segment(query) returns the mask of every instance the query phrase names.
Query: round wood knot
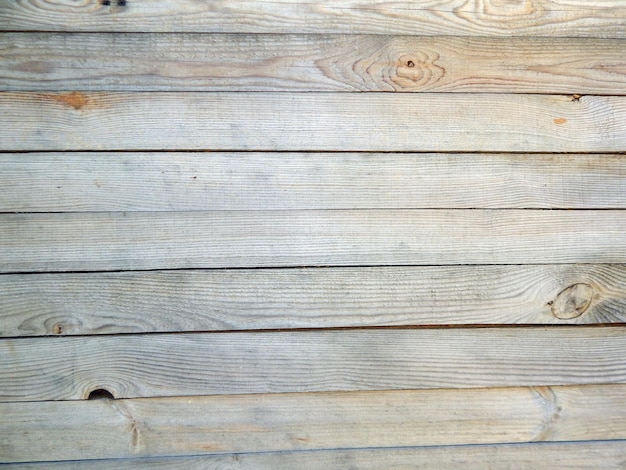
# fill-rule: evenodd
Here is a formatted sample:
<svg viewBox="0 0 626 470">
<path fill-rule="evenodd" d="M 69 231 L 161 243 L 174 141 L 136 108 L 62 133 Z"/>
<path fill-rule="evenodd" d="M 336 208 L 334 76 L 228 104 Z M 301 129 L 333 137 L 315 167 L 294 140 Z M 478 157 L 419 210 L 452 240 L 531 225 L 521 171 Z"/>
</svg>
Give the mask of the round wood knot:
<svg viewBox="0 0 626 470">
<path fill-rule="evenodd" d="M 576 318 L 584 313 L 588 309 L 592 302 L 594 294 L 593 286 L 585 283 L 576 283 L 561 291 L 557 296 L 554 301 L 550 303 L 553 315 L 558 318 L 563 320 Z"/>
</svg>

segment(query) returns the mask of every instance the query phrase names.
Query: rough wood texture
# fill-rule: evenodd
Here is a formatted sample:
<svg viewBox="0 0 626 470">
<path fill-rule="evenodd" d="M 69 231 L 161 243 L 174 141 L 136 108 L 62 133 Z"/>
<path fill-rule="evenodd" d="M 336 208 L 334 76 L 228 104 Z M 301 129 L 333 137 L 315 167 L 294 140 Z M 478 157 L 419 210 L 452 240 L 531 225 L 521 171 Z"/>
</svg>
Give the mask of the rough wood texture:
<svg viewBox="0 0 626 470">
<path fill-rule="evenodd" d="M 294 209 L 519 208 L 626 208 L 626 160 L 622 155 L 518 154 L 433 154 L 189 153 L 91 153 L 58 153 L 0 154 L 0 212 L 145 211 L 164 211 Z"/>
<path fill-rule="evenodd" d="M 294 394 L 123 400 L 98 400 L 82 402 L 0 403 L 0 414 L 6 418 L 0 432 L 0 454 L 5 461 L 108 458 L 266 451 L 471 444 L 622 439 L 626 437 L 626 390 L 624 386 L 589 386 L 585 387 L 548 387 L 481 390 L 391 391 L 372 393 Z M 49 435 L 61 436 L 73 446 L 58 445 Z"/>
<path fill-rule="evenodd" d="M 289 150 L 368 151 L 426 151 L 621 152 L 626 146 L 626 97 L 583 96 L 578 99 L 568 96 L 492 94 L 294 93 L 214 93 L 210 92 L 170 93 L 36 93 L 0 92 L 0 150 L 207 150 Z"/>
<path fill-rule="evenodd" d="M 526 470 L 536 470 L 549 462 L 552 470 L 623 470 L 626 459 L 626 441 L 611 441 L 601 441 L 561 443 L 550 442 L 513 444 L 388 448 L 337 450 L 294 451 L 202 455 L 185 457 L 138 458 L 134 459 L 94 460 L 8 464 L 2 467 L 7 470 L 80 470 L 85 468 L 91 470 L 136 470 L 159 469 L 208 470 L 275 470 L 279 468 L 289 468 L 301 470 L 318 470 L 324 468 L 336 469 L 347 468 L 354 470 L 379 470 L 385 468 L 444 470 L 456 470 L 460 467 L 470 470 L 483 470 L 487 468 Z"/>
<path fill-rule="evenodd" d="M 188 271 L 22 275 L 0 275 L 0 336 L 70 335 L 190 331 L 414 325 L 511 324 L 584 324 L 626 322 L 626 265 L 544 265 L 540 266 L 485 266 L 276 269 Z"/>
<path fill-rule="evenodd" d="M 0 401 L 80 400 L 96 389 L 106 389 L 116 398 L 255 393 L 450 388 L 624 383 L 626 379 L 626 364 L 623 359 L 626 342 L 626 327 L 598 328 L 493 328 L 336 330 L 280 332 L 168 334 L 2 339 L 0 343 Z"/>
<path fill-rule="evenodd" d="M 0 89 L 30 91 L 90 90 L 95 91 L 217 91 L 221 90 L 238 91 L 380 91 L 507 92 L 595 94 L 626 94 L 626 45 L 624 40 L 525 38 L 475 38 L 390 36 L 250 35 L 96 34 L 71 35 L 55 33 L 10 33 L 0 37 L 0 55 L 4 63 L 0 73 Z"/>
<path fill-rule="evenodd" d="M 543 210 L 462 210 L 243 211 L 22 214 L 0 214 L 0 272 L 86 271 L 185 268 L 322 266 L 491 264 L 626 263 L 626 210 L 547 211 Z"/>
<path fill-rule="evenodd" d="M 625 37 L 626 8 L 621 0 L 549 0 L 517 1 L 483 0 L 433 0 L 417 2 L 390 2 L 382 0 L 315 0 L 233 0 L 226 2 L 201 2 L 190 0 L 172 0 L 128 1 L 121 7 L 115 2 L 105 5 L 95 0 L 73 3 L 60 0 L 27 0 L 18 2 L 8 1 L 0 3 L 0 24 L 3 30 L 103 31 L 202 32 L 264 32 L 357 33 L 510 36 L 567 36 Z"/>
</svg>

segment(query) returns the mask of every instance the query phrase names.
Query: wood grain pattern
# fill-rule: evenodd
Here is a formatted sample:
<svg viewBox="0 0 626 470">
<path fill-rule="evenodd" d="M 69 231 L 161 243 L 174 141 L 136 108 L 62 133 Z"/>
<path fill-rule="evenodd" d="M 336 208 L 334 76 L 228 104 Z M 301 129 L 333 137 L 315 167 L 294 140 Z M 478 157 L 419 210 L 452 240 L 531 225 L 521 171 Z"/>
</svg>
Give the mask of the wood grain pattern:
<svg viewBox="0 0 626 470">
<path fill-rule="evenodd" d="M 27 214 L 0 214 L 0 272 L 81 271 L 245 267 L 490 264 L 613 263 L 626 263 L 626 210 L 549 211 L 541 210 L 396 210 L 272 211 L 158 212 Z"/>
<path fill-rule="evenodd" d="M 482 38 L 337 35 L 265 35 L 114 34 L 101 33 L 74 35 L 54 33 L 8 33 L 0 37 L 0 55 L 4 63 L 0 71 L 0 90 L 27 91 L 174 91 L 383 91 L 492 92 L 519 93 L 626 94 L 626 45 L 623 40 L 607 40 L 595 38 Z"/>
<path fill-rule="evenodd" d="M 293 392 L 494 387 L 624 383 L 626 379 L 626 364 L 623 359 L 626 337 L 626 327 L 580 328 L 570 326 L 558 328 L 493 328 L 334 330 L 281 332 L 167 334 L 3 339 L 0 343 L 0 401 L 79 400 L 86 398 L 94 389 L 106 389 L 116 398 Z"/>
<path fill-rule="evenodd" d="M 290 93 L 214 93 L 210 92 L 168 93 L 34 93 L 0 92 L 0 150 L 236 150 L 421 151 L 619 152 L 626 148 L 626 97 L 583 96 L 578 100 L 568 96 L 492 94 Z"/>
<path fill-rule="evenodd" d="M 130 1 L 120 7 L 114 2 L 107 6 L 93 0 L 70 4 L 61 0 L 26 0 L 19 2 L 3 2 L 0 6 L 0 24 L 3 30 L 108 31 L 196 32 L 275 33 L 279 32 L 409 34 L 501 36 L 571 36 L 624 37 L 626 9 L 620 0 L 549 0 L 517 1 L 480 0 L 431 0 L 424 2 L 389 2 L 381 0 L 341 0 L 233 0 L 226 2 L 199 2 L 191 0 L 168 0 Z"/>
<path fill-rule="evenodd" d="M 469 208 L 626 208 L 626 160 L 623 155 L 565 154 L 347 154 L 277 153 L 82 153 L 59 153 L 0 154 L 0 212 L 145 211 L 344 209 Z"/>
<path fill-rule="evenodd" d="M 471 266 L 225 270 L 23 275 L 0 275 L 0 336 L 74 335 L 190 331 L 419 325 L 518 324 L 584 324 L 626 322 L 626 265 L 542 265 L 538 266 Z M 571 286 L 590 286 L 590 292 L 567 295 Z M 573 318 L 561 307 L 568 302 L 577 309 Z"/>
<path fill-rule="evenodd" d="M 592 439 L 624 439 L 626 432 L 626 391 L 624 386 L 589 386 L 585 387 L 548 387 L 481 390 L 391 391 L 372 393 L 290 394 L 64 402 L 18 403 L 0 404 L 0 413 L 7 418 L 0 429 L 0 454 L 4 461 L 18 461 L 109 458 L 242 452 L 352 448 L 507 443 L 542 441 L 572 441 Z M 57 445 L 48 437 L 59 434 L 74 446 Z"/>
<path fill-rule="evenodd" d="M 626 457 L 626 440 L 559 443 L 547 442 L 526 444 L 468 445 L 336 450 L 292 451 L 203 455 L 184 457 L 163 457 L 104 460 L 93 460 L 7 464 L 2 467 L 7 470 L 80 470 L 85 468 L 91 470 L 105 470 L 109 469 L 126 470 L 166 469 L 201 470 L 274 470 L 278 468 L 296 468 L 300 470 L 318 470 L 322 468 L 349 468 L 353 470 L 379 470 L 383 468 L 415 468 L 431 470 L 456 470 L 460 466 L 469 470 L 483 470 L 488 467 L 524 470 L 535 470 L 550 462 L 550 468 L 557 470 L 623 470 Z"/>
</svg>

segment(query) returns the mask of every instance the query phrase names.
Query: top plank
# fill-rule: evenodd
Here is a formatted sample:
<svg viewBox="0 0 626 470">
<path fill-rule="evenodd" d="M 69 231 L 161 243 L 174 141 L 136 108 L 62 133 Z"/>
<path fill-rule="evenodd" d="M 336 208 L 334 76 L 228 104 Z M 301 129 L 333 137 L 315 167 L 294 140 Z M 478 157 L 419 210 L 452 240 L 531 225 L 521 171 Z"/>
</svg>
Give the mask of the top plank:
<svg viewBox="0 0 626 470">
<path fill-rule="evenodd" d="M 599 37 L 626 38 L 626 4 L 621 0 L 422 0 L 412 2 L 391 2 L 383 0 L 242 0 L 216 1 L 176 0 L 114 0 L 107 2 L 100 0 L 85 0 L 78 2 L 59 0 L 26 0 L 18 2 L 7 0 L 0 2 L 0 30 L 9 31 L 157 32 L 311 33 L 493 36 Z"/>
</svg>

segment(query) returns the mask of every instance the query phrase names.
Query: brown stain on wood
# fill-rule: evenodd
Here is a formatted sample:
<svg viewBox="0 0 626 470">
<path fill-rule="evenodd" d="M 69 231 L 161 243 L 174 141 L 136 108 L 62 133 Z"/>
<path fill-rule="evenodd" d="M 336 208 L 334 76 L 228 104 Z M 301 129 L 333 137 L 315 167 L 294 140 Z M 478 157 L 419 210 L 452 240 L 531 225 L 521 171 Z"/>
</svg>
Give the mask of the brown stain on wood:
<svg viewBox="0 0 626 470">
<path fill-rule="evenodd" d="M 567 119 L 565 118 L 555 118 L 553 121 L 555 124 L 560 125 L 567 123 Z"/>
<path fill-rule="evenodd" d="M 72 93 L 54 94 L 48 95 L 52 100 L 63 105 L 70 107 L 76 110 L 81 110 L 93 101 L 86 95 L 80 92 L 70 92 Z"/>
</svg>

